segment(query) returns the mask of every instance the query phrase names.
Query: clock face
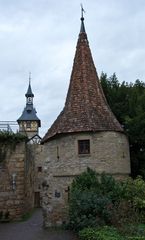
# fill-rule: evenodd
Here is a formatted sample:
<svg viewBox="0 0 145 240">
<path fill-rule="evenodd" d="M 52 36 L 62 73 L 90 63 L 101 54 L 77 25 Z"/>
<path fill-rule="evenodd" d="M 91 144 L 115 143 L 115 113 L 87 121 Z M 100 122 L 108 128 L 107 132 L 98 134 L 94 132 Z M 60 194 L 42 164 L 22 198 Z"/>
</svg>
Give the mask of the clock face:
<svg viewBox="0 0 145 240">
<path fill-rule="evenodd" d="M 28 103 L 32 103 L 32 98 L 30 97 L 28 97 Z"/>
</svg>

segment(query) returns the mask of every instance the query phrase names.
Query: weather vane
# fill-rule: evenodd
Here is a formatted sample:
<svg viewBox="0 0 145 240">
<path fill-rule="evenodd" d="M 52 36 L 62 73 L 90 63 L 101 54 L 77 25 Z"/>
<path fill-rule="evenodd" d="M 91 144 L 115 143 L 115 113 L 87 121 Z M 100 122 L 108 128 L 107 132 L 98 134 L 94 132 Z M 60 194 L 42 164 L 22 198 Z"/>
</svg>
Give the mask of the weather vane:
<svg viewBox="0 0 145 240">
<path fill-rule="evenodd" d="M 83 18 L 83 13 L 85 13 L 85 11 L 81 2 L 81 17 L 83 20 L 84 16 Z"/>
</svg>

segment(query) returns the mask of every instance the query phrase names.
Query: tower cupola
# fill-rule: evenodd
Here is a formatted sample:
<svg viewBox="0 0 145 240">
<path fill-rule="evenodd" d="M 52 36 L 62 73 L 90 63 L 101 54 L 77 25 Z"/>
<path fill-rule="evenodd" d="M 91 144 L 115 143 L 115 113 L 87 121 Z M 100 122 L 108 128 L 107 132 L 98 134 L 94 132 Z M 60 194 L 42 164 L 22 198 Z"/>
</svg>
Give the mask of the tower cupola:
<svg viewBox="0 0 145 240">
<path fill-rule="evenodd" d="M 31 138 L 37 134 L 38 134 L 38 130 L 41 125 L 41 123 L 40 119 L 37 117 L 36 112 L 37 114 L 36 110 L 33 105 L 33 101 L 34 95 L 32 91 L 31 84 L 31 76 L 29 73 L 29 83 L 27 93 L 25 94 L 26 100 L 26 106 L 23 111 L 21 116 L 20 117 L 17 121 L 19 125 L 19 132 L 26 135 L 30 138 Z"/>
</svg>

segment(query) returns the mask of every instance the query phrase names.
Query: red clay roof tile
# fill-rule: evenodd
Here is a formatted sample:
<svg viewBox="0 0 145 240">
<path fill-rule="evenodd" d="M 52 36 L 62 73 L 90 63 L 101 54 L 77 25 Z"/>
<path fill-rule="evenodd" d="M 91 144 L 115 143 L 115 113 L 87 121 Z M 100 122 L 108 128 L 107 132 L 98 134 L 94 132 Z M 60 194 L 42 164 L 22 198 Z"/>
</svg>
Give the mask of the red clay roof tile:
<svg viewBox="0 0 145 240">
<path fill-rule="evenodd" d="M 66 133 L 83 132 L 94 131 L 92 132 L 101 131 L 117 131 L 124 132 L 121 126 L 112 112 L 107 102 L 102 89 L 96 70 L 88 43 L 87 36 L 86 32 L 80 32 L 76 50 L 72 72 L 71 76 L 70 83 L 64 108 L 58 117 L 52 125 L 42 140 L 42 144 L 51 138 L 58 134 Z"/>
</svg>

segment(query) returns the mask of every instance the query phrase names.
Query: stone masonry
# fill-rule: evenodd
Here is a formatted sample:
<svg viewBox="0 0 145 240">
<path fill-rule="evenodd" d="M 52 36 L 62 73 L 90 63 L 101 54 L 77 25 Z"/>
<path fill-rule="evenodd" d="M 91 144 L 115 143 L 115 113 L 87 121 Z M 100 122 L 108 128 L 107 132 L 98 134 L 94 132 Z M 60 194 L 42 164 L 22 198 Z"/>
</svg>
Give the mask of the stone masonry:
<svg viewBox="0 0 145 240">
<path fill-rule="evenodd" d="M 79 133 L 70 135 L 70 134 L 63 135 L 58 138 L 51 141 L 44 145 L 44 149 L 46 157 L 45 162 L 45 167 L 47 170 L 44 176 L 45 180 L 48 185 L 48 188 L 44 189 L 43 196 L 43 204 L 45 220 L 45 225 L 48 226 L 61 224 L 68 221 L 68 206 L 69 188 L 72 181 L 74 177 L 78 175 L 84 171 L 89 167 L 97 171 L 98 174 L 104 171 L 113 175 L 118 178 L 125 178 L 130 171 L 129 155 L 128 146 L 128 141 L 127 137 L 123 134 L 118 132 L 99 132 L 97 133 Z M 89 139 L 91 143 L 90 154 L 78 155 L 78 139 Z"/>
<path fill-rule="evenodd" d="M 4 214 L 9 213 L 9 219 L 12 220 L 17 220 L 21 218 L 25 211 L 24 207 L 25 203 L 25 170 L 24 172 L 25 164 L 25 143 L 20 143 L 22 144 L 17 144 L 15 149 L 13 151 L 8 145 L 7 148 L 7 154 L 3 162 L 0 167 L 0 211 L 4 219 Z M 0 221 L 2 220 L 1 218 Z"/>
<path fill-rule="evenodd" d="M 6 220 L 4 215 L 8 214 L 8 220 L 20 220 L 25 214 L 29 212 L 34 208 L 35 202 L 35 192 L 39 192 L 40 197 L 41 196 L 42 184 L 43 180 L 42 177 L 42 173 L 38 173 L 37 169 L 42 167 L 42 163 L 43 159 L 41 156 L 41 151 L 42 153 L 43 146 L 38 144 L 30 144 L 24 142 L 17 144 L 15 148 L 11 148 L 11 146 L 7 145 L 6 154 L 4 159 L 0 165 L 0 222 Z M 41 205 L 39 202 L 36 207 Z"/>
<path fill-rule="evenodd" d="M 31 151 L 33 151 L 34 156 L 33 160 L 34 158 L 34 207 L 41 207 L 42 205 L 42 194 L 44 178 L 44 166 L 43 162 L 44 158 L 43 156 L 44 154 L 43 147 L 45 146 L 38 144 L 31 144 Z"/>
</svg>

